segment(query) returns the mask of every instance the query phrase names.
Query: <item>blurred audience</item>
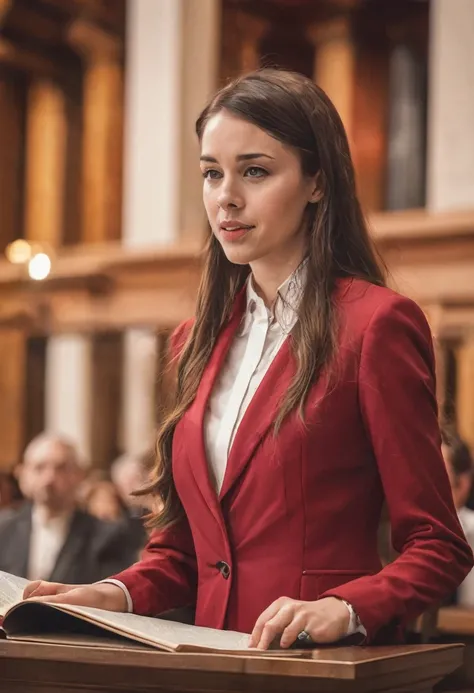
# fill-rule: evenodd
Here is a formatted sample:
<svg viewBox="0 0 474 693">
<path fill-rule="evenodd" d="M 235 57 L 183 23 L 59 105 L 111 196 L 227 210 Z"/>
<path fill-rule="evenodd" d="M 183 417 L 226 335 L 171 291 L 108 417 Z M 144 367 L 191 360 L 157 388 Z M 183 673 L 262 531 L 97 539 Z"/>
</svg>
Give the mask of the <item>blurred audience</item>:
<svg viewBox="0 0 474 693">
<path fill-rule="evenodd" d="M 143 488 L 146 484 L 148 480 L 148 470 L 152 460 L 151 456 L 147 453 L 142 455 L 123 454 L 112 463 L 110 470 L 110 476 L 126 506 L 135 513 L 140 514 L 147 508 L 147 500 L 143 497 L 137 497 L 133 495 L 134 492 Z"/>
<path fill-rule="evenodd" d="M 468 446 L 456 433 L 444 430 L 442 450 L 452 490 L 453 498 L 460 522 L 470 546 L 474 549 L 474 511 L 465 506 L 471 490 L 473 479 L 473 462 L 471 453 Z M 458 589 L 456 601 L 459 605 L 464 606 L 474 607 L 474 570 L 472 570 Z"/>
<path fill-rule="evenodd" d="M 99 580 L 125 568 L 136 559 L 136 547 L 122 524 L 105 522 L 77 508 L 76 491 L 83 475 L 74 446 L 63 437 L 44 433 L 32 440 L 26 449 L 23 461 L 18 470 L 19 486 L 27 501 L 18 508 L 0 511 L 0 569 L 34 580 L 41 579 L 67 583 L 87 583 Z"/>
<path fill-rule="evenodd" d="M 22 502 L 23 498 L 17 480 L 12 472 L 0 473 L 0 509 L 17 507 Z"/>
<path fill-rule="evenodd" d="M 111 479 L 115 486 L 126 509 L 126 518 L 130 531 L 138 543 L 143 547 L 146 543 L 147 533 L 144 524 L 144 517 L 150 508 L 150 499 L 143 496 L 134 496 L 133 493 L 145 487 L 148 479 L 151 456 L 147 454 L 141 455 L 123 454 L 112 463 L 110 470 Z"/>
<path fill-rule="evenodd" d="M 90 484 L 83 496 L 83 508 L 92 515 L 102 520 L 113 522 L 119 522 L 127 519 L 127 508 L 113 482 L 103 479 Z"/>
</svg>

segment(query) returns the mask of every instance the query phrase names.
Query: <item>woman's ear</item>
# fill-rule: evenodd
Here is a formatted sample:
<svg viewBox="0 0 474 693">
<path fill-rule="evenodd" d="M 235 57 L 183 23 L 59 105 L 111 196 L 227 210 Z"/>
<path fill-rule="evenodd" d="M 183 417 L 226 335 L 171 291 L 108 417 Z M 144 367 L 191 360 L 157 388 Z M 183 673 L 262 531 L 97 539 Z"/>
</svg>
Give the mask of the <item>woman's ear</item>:
<svg viewBox="0 0 474 693">
<path fill-rule="evenodd" d="M 309 201 L 311 203 L 316 203 L 320 201 L 323 197 L 324 195 L 323 191 L 318 188 L 315 188 L 311 195 L 311 197 Z"/>
<path fill-rule="evenodd" d="M 324 189 L 323 178 L 319 170 L 312 179 L 312 187 L 311 194 L 309 199 L 309 203 L 317 203 L 323 198 L 324 194 Z"/>
</svg>

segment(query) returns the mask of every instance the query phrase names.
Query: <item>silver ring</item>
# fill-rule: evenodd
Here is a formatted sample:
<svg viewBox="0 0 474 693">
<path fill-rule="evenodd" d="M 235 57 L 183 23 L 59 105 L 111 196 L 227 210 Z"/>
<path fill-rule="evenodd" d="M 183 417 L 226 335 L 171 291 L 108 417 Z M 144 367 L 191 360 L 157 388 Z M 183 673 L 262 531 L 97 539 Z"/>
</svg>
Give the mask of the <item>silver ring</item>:
<svg viewBox="0 0 474 693">
<path fill-rule="evenodd" d="M 298 642 L 306 644 L 313 644 L 314 642 L 311 636 L 307 631 L 303 630 L 298 634 L 297 638 Z"/>
</svg>

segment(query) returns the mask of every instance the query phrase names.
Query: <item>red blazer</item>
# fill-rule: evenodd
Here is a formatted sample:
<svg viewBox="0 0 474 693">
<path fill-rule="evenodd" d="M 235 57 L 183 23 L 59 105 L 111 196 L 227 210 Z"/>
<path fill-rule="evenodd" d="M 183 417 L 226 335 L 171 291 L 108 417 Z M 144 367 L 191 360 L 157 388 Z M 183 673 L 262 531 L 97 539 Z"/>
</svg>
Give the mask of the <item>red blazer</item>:
<svg viewBox="0 0 474 693">
<path fill-rule="evenodd" d="M 223 486 L 218 498 L 210 481 L 203 440 L 203 418 L 210 393 L 243 314 L 245 297 L 238 299 L 230 324 L 222 331 L 203 376 L 195 400 L 176 428 L 173 443 L 173 475 L 187 518 L 167 531 L 153 535 L 141 561 L 116 576 L 130 591 L 136 613 L 149 615 L 192 603 L 196 605 L 196 625 L 250 632 L 261 612 L 281 595 L 308 601 L 332 595 L 351 602 L 368 632 L 368 642 L 391 641 L 394 627 L 405 624 L 456 589 L 473 565 L 473 556 L 458 522 L 440 449 L 431 333 L 421 309 L 413 302 L 389 290 L 358 280 L 345 279 L 340 281 L 335 295 L 341 318 L 337 384 L 327 391 L 324 376 L 312 387 L 306 408 L 306 429 L 293 414 L 284 423 L 276 440 L 272 434 L 272 423 L 295 370 L 288 341 L 281 348 L 254 397 L 239 428 L 230 453 Z M 377 549 L 377 532 L 384 497 L 388 503 L 394 546 L 401 556 L 382 569 Z M 175 332 L 174 348 L 179 350 L 192 323 L 188 322 Z"/>
</svg>

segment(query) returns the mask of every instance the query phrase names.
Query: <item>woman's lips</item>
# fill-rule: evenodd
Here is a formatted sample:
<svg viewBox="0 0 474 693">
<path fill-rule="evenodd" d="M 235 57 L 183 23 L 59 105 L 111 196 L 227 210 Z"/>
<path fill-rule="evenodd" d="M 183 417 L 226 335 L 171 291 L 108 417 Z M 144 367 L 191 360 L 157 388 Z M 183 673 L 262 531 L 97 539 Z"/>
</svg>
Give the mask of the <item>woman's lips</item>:
<svg viewBox="0 0 474 693">
<path fill-rule="evenodd" d="M 232 242 L 238 241 L 248 234 L 254 227 L 252 226 L 247 226 L 243 227 L 240 227 L 229 229 L 221 227 L 220 232 L 221 236 L 225 241 Z"/>
</svg>

